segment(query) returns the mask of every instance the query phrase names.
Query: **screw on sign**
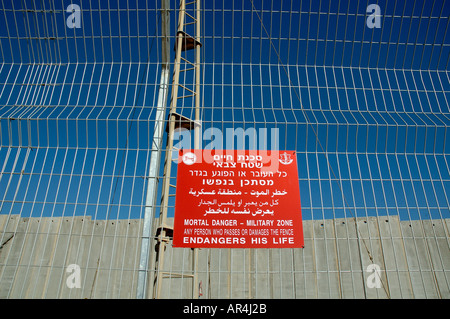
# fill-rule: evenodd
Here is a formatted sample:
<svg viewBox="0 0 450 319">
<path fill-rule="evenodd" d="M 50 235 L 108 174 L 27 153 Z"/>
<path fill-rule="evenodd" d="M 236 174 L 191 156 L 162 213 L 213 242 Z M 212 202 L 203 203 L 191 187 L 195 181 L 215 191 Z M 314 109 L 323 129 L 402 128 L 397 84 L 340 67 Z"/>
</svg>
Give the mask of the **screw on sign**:
<svg viewBox="0 0 450 319">
<path fill-rule="evenodd" d="M 179 156 L 177 178 L 174 230 L 174 247 L 207 248 L 300 248 L 304 246 L 297 164 L 295 151 L 254 151 L 232 150 L 181 150 Z"/>
</svg>

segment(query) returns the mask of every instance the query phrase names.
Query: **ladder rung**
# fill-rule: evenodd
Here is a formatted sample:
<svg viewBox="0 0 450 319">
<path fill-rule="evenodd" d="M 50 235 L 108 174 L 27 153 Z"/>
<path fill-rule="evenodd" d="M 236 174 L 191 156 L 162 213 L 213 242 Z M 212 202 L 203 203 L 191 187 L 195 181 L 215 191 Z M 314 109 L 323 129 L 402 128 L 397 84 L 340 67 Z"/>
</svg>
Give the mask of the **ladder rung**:
<svg viewBox="0 0 450 319">
<path fill-rule="evenodd" d="M 189 17 L 195 21 L 197 21 L 197 19 L 193 17 L 193 16 L 186 12 L 184 13 L 189 16 Z"/>
<path fill-rule="evenodd" d="M 195 66 L 195 64 L 182 57 L 180 57 L 182 60 L 194 66 Z"/>
<path fill-rule="evenodd" d="M 196 94 L 192 94 L 190 95 L 186 95 L 177 97 L 178 99 L 187 98 L 194 97 L 195 95 Z"/>
<path fill-rule="evenodd" d="M 196 93 L 192 90 L 188 88 L 181 84 L 178 85 L 180 86 L 186 90 L 194 94 Z"/>
<path fill-rule="evenodd" d="M 185 23 L 184 26 L 193 25 L 191 24 L 196 24 L 197 22 L 196 21 L 192 21 L 192 22 Z"/>
<path fill-rule="evenodd" d="M 194 70 L 197 68 L 193 67 L 192 68 L 182 69 L 180 69 L 180 72 L 182 72 Z"/>
</svg>

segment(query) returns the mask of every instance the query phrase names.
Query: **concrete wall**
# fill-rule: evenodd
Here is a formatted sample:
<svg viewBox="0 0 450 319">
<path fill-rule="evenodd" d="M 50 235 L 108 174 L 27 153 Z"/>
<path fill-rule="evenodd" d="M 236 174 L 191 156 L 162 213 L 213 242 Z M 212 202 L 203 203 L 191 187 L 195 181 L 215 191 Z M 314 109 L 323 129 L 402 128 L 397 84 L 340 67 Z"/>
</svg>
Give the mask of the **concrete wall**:
<svg viewBox="0 0 450 319">
<path fill-rule="evenodd" d="M 388 298 L 450 298 L 450 252 L 448 220 L 399 221 L 398 216 L 358 218 L 356 222 L 352 218 L 304 222 L 305 249 L 199 249 L 197 272 L 201 298 Z M 142 220 L 94 221 L 88 218 L 24 218 L 0 215 L 0 298 L 135 298 Z M 193 298 L 193 263 L 194 249 L 173 248 L 169 244 L 166 250 L 161 274 L 164 278 L 160 298 Z M 368 288 L 366 282 L 372 273 L 365 270 L 372 262 L 380 266 L 382 283 L 381 288 Z M 65 272 L 70 264 L 80 265 L 81 288 L 68 288 L 66 281 L 73 272 Z M 149 297 L 153 297 L 153 270 L 156 256 L 154 252 L 149 277 Z"/>
<path fill-rule="evenodd" d="M 305 249 L 199 249 L 198 279 L 202 286 L 203 298 L 388 298 L 450 298 L 450 260 L 448 220 L 399 221 L 397 216 L 391 217 L 374 217 L 357 219 L 357 232 L 354 219 L 342 219 L 318 221 L 304 221 Z M 167 272 L 191 274 L 193 251 L 169 247 L 166 252 L 164 270 Z M 164 279 L 169 283 L 163 286 L 162 296 L 168 298 L 186 298 L 191 296 L 192 278 L 187 278 Z M 374 263 L 380 266 L 382 283 L 380 288 L 368 288 L 366 282 L 374 272 L 367 272 L 367 267 Z"/>
<path fill-rule="evenodd" d="M 72 218 L 20 218 L 16 216 L 0 216 L 0 238 L 6 239 L 13 235 L 12 239 L 7 242 L 0 251 L 0 298 L 131 298 L 135 296 L 140 241 L 139 236 L 142 224 L 142 220 L 96 221 L 80 217 Z M 74 272 L 65 272 L 69 264 L 76 264 L 80 266 L 81 288 L 68 288 L 66 280 Z"/>
</svg>

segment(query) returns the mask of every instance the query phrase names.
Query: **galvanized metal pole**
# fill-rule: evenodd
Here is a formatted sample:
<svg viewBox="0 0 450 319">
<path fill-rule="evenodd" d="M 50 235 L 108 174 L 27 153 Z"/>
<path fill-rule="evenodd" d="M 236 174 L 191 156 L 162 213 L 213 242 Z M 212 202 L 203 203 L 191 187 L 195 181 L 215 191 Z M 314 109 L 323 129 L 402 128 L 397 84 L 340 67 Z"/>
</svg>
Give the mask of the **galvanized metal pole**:
<svg viewBox="0 0 450 319">
<path fill-rule="evenodd" d="M 156 209 L 155 203 L 157 194 L 158 176 L 160 166 L 163 137 L 165 125 L 165 113 L 169 87 L 170 65 L 169 37 L 170 33 L 170 19 L 169 12 L 170 4 L 169 0 L 161 0 L 161 8 L 162 62 L 162 66 L 156 112 L 149 171 L 147 178 L 147 189 L 142 236 L 137 287 L 137 298 L 142 299 L 146 298 L 147 294 L 149 262 L 151 254 L 151 245 L 153 222 Z"/>
</svg>

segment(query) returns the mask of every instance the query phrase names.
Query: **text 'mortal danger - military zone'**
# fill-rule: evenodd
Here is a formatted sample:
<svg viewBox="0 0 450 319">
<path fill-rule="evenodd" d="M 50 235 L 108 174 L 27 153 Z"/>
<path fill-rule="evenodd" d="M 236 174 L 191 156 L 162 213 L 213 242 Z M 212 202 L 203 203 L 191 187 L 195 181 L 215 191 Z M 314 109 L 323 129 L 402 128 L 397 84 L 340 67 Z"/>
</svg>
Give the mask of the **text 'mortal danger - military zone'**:
<svg viewBox="0 0 450 319">
<path fill-rule="evenodd" d="M 303 248 L 304 244 L 298 176 L 297 161 L 295 151 L 208 150 L 181 150 L 178 158 L 176 192 L 173 246 L 195 248 Z"/>
</svg>

